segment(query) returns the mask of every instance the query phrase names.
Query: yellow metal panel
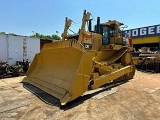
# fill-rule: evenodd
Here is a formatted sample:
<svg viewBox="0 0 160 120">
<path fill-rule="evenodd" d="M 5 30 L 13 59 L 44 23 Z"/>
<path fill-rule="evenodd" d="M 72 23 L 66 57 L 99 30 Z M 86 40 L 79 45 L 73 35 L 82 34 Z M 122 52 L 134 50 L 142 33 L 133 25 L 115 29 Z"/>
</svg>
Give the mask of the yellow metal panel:
<svg viewBox="0 0 160 120">
<path fill-rule="evenodd" d="M 71 101 L 83 94 L 88 88 L 90 78 L 90 74 L 92 69 L 92 58 L 91 53 L 87 52 L 83 52 L 83 55 L 82 55 L 78 70 L 77 71 L 76 76 L 73 80 L 73 83 L 71 87 L 72 98 L 68 101 Z"/>
<path fill-rule="evenodd" d="M 154 37 L 150 37 L 138 38 L 133 38 L 133 39 L 132 43 L 135 44 L 140 44 L 153 43 L 159 43 L 160 39 L 159 41 L 159 36 L 152 36 Z"/>
<path fill-rule="evenodd" d="M 110 44 L 115 44 L 115 39 L 116 38 L 112 37 L 110 39 Z"/>
</svg>

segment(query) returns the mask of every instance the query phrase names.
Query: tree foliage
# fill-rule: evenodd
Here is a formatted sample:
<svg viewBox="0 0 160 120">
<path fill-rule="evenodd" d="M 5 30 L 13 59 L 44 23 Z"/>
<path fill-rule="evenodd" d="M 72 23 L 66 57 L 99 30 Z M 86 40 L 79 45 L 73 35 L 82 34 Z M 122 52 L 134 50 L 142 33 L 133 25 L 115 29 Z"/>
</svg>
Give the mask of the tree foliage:
<svg viewBox="0 0 160 120">
<path fill-rule="evenodd" d="M 50 35 L 46 35 L 35 32 L 32 33 L 34 34 L 30 36 L 33 37 L 34 37 L 46 39 L 56 40 L 60 40 L 61 38 L 57 35 L 54 34 Z M 7 33 L 10 35 L 15 35 L 17 34 L 11 33 Z M 7 34 L 4 32 L 0 32 L 2 34 Z"/>
<path fill-rule="evenodd" d="M 9 36 L 10 35 L 17 35 L 13 33 L 8 33 Z M 6 32 L 0 32 L 1 34 L 8 34 Z"/>
<path fill-rule="evenodd" d="M 8 33 L 8 35 L 17 35 L 14 33 Z"/>
<path fill-rule="evenodd" d="M 4 32 L 0 32 L 2 34 L 7 34 Z"/>
<path fill-rule="evenodd" d="M 37 33 L 35 33 L 32 35 L 30 36 L 35 37 L 46 39 L 58 40 L 62 39 L 57 35 L 54 34 L 50 35 L 46 35 L 42 34 L 35 32 Z"/>
</svg>

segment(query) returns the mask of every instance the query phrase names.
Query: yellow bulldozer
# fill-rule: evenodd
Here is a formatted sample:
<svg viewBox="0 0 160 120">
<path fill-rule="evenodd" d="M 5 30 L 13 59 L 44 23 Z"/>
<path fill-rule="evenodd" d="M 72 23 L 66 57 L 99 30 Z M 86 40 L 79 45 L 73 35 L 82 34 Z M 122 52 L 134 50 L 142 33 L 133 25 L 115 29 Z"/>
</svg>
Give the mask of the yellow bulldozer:
<svg viewBox="0 0 160 120">
<path fill-rule="evenodd" d="M 84 11 L 82 20 L 82 24 L 77 34 L 69 35 L 67 31 L 71 25 L 72 21 L 66 18 L 65 26 L 62 35 L 62 40 L 58 41 L 53 41 L 53 43 L 48 43 L 44 45 L 40 53 L 36 54 L 33 61 L 30 66 L 27 72 L 26 77 L 21 82 L 26 82 L 31 84 L 37 87 L 60 100 L 61 105 L 66 105 L 66 103 L 72 101 L 80 96 L 87 91 L 95 89 L 100 87 L 108 83 L 110 83 L 116 80 L 120 80 L 129 79 L 133 78 L 135 71 L 135 67 L 132 58 L 131 52 L 130 52 L 133 48 L 126 45 L 121 35 L 120 26 L 124 24 L 114 20 L 110 20 L 104 23 L 100 23 L 100 17 L 97 18 L 97 23 L 94 27 L 94 30 L 90 29 L 92 28 L 90 16 L 91 14 L 88 12 Z M 87 22 L 89 27 L 88 31 L 85 30 Z"/>
</svg>

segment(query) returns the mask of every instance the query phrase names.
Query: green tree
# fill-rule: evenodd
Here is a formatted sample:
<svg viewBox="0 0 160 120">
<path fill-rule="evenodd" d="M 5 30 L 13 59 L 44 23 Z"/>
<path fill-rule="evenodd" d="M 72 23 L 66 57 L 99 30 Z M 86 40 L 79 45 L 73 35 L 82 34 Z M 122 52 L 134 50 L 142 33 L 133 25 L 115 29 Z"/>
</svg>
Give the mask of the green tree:
<svg viewBox="0 0 160 120">
<path fill-rule="evenodd" d="M 30 36 L 32 37 L 36 37 L 46 39 L 58 40 L 62 39 L 57 35 L 53 35 L 55 34 L 50 35 L 46 35 L 35 32 L 36 33 L 32 33 L 34 34 Z"/>
<path fill-rule="evenodd" d="M 10 35 L 15 35 L 17 34 L 11 33 L 7 33 Z"/>
<path fill-rule="evenodd" d="M 4 32 L 0 32 L 2 34 L 7 34 Z"/>
</svg>

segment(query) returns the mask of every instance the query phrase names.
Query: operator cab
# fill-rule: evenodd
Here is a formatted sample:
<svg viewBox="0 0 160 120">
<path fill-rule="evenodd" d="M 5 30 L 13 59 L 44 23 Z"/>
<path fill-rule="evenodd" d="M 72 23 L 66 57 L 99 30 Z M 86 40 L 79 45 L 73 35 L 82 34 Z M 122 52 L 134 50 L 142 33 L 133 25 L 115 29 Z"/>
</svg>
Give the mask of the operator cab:
<svg viewBox="0 0 160 120">
<path fill-rule="evenodd" d="M 94 32 L 95 32 L 102 35 L 102 45 L 109 45 L 111 40 L 110 41 L 111 37 L 114 38 L 115 37 L 116 29 L 115 31 L 115 26 L 114 25 L 110 25 L 109 23 L 109 25 L 105 23 L 100 23 L 100 17 L 97 17 L 97 23 L 94 28 Z"/>
<path fill-rule="evenodd" d="M 112 26 L 107 25 L 103 24 L 100 24 L 99 29 L 100 30 L 96 31 L 97 29 L 97 25 L 95 25 L 95 32 L 97 32 L 97 33 L 102 35 L 102 45 L 106 45 L 110 44 L 110 38 L 115 36 L 115 28 Z"/>
<path fill-rule="evenodd" d="M 109 20 L 108 22 L 104 23 L 100 23 L 100 17 L 97 17 L 97 23 L 94 27 L 94 32 L 95 32 L 102 35 L 102 45 L 106 45 L 113 44 L 122 45 L 123 43 L 123 41 L 120 30 L 119 31 L 119 26 L 123 25 L 124 24 L 114 20 Z"/>
</svg>

